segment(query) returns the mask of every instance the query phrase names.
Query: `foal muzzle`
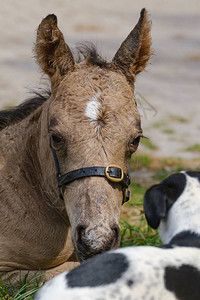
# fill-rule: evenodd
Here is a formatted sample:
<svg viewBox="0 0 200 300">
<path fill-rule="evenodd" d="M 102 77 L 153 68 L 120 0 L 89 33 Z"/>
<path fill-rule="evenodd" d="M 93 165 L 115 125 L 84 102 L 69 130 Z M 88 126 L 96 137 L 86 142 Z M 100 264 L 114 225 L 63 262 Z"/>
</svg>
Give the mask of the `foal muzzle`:
<svg viewBox="0 0 200 300">
<path fill-rule="evenodd" d="M 129 192 L 128 187 L 130 184 L 130 178 L 129 174 L 125 174 L 124 172 L 119 166 L 115 165 L 109 165 L 106 167 L 96 166 L 77 169 L 62 175 L 61 176 L 59 164 L 56 152 L 53 148 L 50 142 L 50 145 L 53 155 L 55 163 L 56 171 L 56 175 L 58 183 L 59 195 L 60 199 L 64 200 L 63 199 L 63 195 L 62 191 L 66 186 L 68 184 L 74 181 L 75 180 L 81 179 L 87 177 L 105 177 L 108 181 L 120 184 L 122 188 L 123 198 L 122 205 L 130 199 L 130 190 Z"/>
</svg>

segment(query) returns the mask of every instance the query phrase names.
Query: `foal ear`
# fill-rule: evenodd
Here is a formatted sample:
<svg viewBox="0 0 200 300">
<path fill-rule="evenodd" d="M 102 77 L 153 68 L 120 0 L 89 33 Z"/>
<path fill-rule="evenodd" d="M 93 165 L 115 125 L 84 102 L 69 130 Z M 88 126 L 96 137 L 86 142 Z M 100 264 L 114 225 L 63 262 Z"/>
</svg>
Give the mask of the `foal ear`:
<svg viewBox="0 0 200 300">
<path fill-rule="evenodd" d="M 165 186 L 161 184 L 156 184 L 158 185 L 154 185 L 149 189 L 146 191 L 144 198 L 144 210 L 146 219 L 148 223 L 153 229 L 157 229 L 160 224 L 161 219 L 166 217 L 168 208 L 167 207 L 168 197 L 167 193 L 166 188 Z"/>
<path fill-rule="evenodd" d="M 154 185 L 148 189 L 144 197 L 144 209 L 146 218 L 148 223 L 151 227 L 155 229 L 159 226 L 161 219 L 165 218 L 168 212 L 172 205 L 176 202 L 184 191 L 186 184 L 186 177 L 184 173 L 176 173 L 171 175 L 164 180 L 160 184 Z"/>
<path fill-rule="evenodd" d="M 36 56 L 37 60 L 41 68 L 50 78 L 53 86 L 60 83 L 62 76 L 66 74 L 69 71 L 73 70 L 75 66 L 75 62 L 71 50 L 65 42 L 63 35 L 57 26 L 57 18 L 54 14 L 50 14 L 44 19 L 42 21 L 38 28 L 37 32 L 36 47 L 35 46 Z"/>
<path fill-rule="evenodd" d="M 119 49 L 115 55 L 113 59 L 113 63 L 117 68 L 121 70 L 126 77 L 130 84 L 133 85 L 135 77 L 139 72 L 143 71 L 152 53 L 150 48 L 152 40 L 150 34 L 151 27 L 151 23 L 148 19 L 146 10 L 142 8 L 140 15 L 139 21 L 131 32 L 125 40 L 121 45 Z"/>
</svg>

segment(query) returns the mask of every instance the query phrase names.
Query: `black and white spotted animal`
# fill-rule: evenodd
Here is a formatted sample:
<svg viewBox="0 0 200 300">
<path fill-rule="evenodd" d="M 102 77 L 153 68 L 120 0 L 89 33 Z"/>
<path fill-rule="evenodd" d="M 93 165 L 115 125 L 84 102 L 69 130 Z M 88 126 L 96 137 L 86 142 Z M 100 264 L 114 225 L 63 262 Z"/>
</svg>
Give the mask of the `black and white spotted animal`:
<svg viewBox="0 0 200 300">
<path fill-rule="evenodd" d="M 97 256 L 87 261 L 78 267 L 69 272 L 62 273 L 44 285 L 37 294 L 35 300 L 115 300 L 170 300 L 174 299 L 185 300 L 200 300 L 200 172 L 182 172 L 170 176 L 158 185 L 154 185 L 148 190 L 145 196 L 144 203 L 145 212 L 148 223 L 154 228 L 159 227 L 160 235 L 164 244 L 161 248 L 145 246 L 129 247 L 115 250 Z"/>
</svg>

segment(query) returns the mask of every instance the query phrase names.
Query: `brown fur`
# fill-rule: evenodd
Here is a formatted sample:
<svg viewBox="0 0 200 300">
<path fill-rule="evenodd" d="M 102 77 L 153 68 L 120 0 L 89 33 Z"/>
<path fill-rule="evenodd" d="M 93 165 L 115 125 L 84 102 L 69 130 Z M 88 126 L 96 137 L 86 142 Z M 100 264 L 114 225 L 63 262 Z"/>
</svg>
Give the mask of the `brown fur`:
<svg viewBox="0 0 200 300">
<path fill-rule="evenodd" d="M 137 39 L 133 46 L 133 52 L 127 60 L 123 60 L 123 51 L 130 53 L 130 45 L 126 47 L 127 41 L 111 63 L 100 63 L 101 59 L 96 55 L 87 56 L 82 62 L 76 63 L 69 48 L 65 42 L 62 34 L 57 26 L 57 21 L 55 15 L 50 15 L 42 21 L 38 29 L 36 47 L 36 54 L 37 60 L 44 72 L 49 75 L 52 85 L 52 95 L 34 110 L 26 114 L 15 122 L 8 121 L 0 132 L 0 222 L 1 226 L 0 237 L 0 272 L 3 280 L 16 277 L 20 269 L 23 275 L 29 269 L 31 277 L 38 269 L 47 279 L 66 269 L 70 269 L 78 263 L 75 254 L 82 260 L 119 245 L 120 239 L 118 224 L 122 199 L 122 191 L 119 184 L 109 182 L 104 178 L 94 177 L 77 180 L 69 184 L 63 192 L 64 202 L 59 199 L 54 161 L 49 144 L 49 138 L 56 151 L 60 165 L 62 174 L 79 168 L 93 166 L 106 166 L 110 164 L 117 164 L 127 173 L 131 155 L 132 141 L 142 134 L 139 114 L 133 97 L 134 76 L 144 68 L 150 55 L 149 22 L 143 9 L 136 34 L 132 31 L 130 39 Z M 93 119 L 86 115 L 86 109 L 91 101 L 98 101 L 98 116 Z M 53 136 L 59 137 L 60 143 L 55 144 Z"/>
</svg>

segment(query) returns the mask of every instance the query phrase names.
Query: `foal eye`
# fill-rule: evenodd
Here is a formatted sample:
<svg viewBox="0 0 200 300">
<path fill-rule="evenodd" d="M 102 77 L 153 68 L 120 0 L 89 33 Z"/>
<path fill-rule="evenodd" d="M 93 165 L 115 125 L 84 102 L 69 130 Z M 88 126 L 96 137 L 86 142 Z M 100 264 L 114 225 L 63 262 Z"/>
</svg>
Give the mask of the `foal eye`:
<svg viewBox="0 0 200 300">
<path fill-rule="evenodd" d="M 141 137 L 140 136 L 138 137 L 137 138 L 133 140 L 132 145 L 137 146 L 138 146 L 138 145 L 140 141 Z"/>
<path fill-rule="evenodd" d="M 56 143 L 56 144 L 61 142 L 61 138 L 54 134 L 55 135 L 51 135 L 53 136 L 51 137 L 54 143 Z"/>
<path fill-rule="evenodd" d="M 54 133 L 51 134 L 51 139 L 52 145 L 56 147 L 57 145 L 57 147 L 61 145 L 63 142 L 62 138 Z"/>
<path fill-rule="evenodd" d="M 135 152 L 136 151 L 138 146 L 140 142 L 141 136 L 139 136 L 133 140 L 130 144 L 130 148 L 131 152 Z"/>
</svg>

